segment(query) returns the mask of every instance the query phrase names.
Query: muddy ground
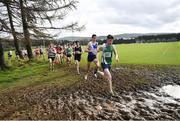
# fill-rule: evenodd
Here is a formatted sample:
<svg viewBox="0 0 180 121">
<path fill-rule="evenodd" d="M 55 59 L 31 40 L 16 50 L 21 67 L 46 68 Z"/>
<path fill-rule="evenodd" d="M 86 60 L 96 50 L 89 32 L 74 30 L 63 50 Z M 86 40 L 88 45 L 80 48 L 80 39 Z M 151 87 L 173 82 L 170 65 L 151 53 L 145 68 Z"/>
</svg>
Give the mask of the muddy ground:
<svg viewBox="0 0 180 121">
<path fill-rule="evenodd" d="M 92 120 L 97 119 L 101 119 L 138 120 L 163 120 L 167 119 L 171 120 L 176 119 L 180 119 L 180 99 L 173 98 L 165 93 L 160 91 L 160 88 L 167 85 L 180 85 L 180 67 L 172 66 L 148 66 L 124 65 L 112 69 L 113 81 L 113 85 L 116 95 L 114 96 L 110 95 L 108 91 L 107 82 L 103 80 L 100 76 L 96 78 L 91 75 L 87 81 L 82 78 L 74 84 L 67 88 L 55 84 L 49 85 L 41 85 L 23 88 L 7 92 L 0 93 L 0 119 L 56 119 L 74 119 L 83 120 L 90 119 Z M 74 71 L 72 69 L 68 70 Z"/>
</svg>

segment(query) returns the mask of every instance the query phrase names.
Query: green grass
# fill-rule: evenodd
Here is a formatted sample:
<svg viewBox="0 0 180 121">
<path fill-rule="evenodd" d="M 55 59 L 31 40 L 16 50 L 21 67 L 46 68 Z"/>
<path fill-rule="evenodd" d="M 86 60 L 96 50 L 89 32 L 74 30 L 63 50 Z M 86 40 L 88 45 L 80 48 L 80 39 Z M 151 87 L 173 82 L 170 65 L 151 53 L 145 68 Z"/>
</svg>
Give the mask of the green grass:
<svg viewBox="0 0 180 121">
<path fill-rule="evenodd" d="M 113 61 L 113 64 L 150 64 L 174 65 L 180 65 L 180 42 L 172 42 L 168 43 L 154 43 L 148 44 L 150 43 L 144 44 L 126 44 L 116 45 L 120 61 L 118 63 L 115 61 Z M 88 54 L 84 54 L 84 55 L 82 58 L 82 63 L 84 64 L 86 63 L 87 55 Z M 100 55 L 99 53 L 99 61 L 100 59 L 101 53 Z"/>
<path fill-rule="evenodd" d="M 175 65 L 180 65 L 180 42 L 175 42 L 173 43 L 162 43 L 144 44 L 136 44 L 122 45 L 118 45 L 118 47 L 117 47 L 120 58 L 120 63 L 125 64 L 158 64 Z"/>
<path fill-rule="evenodd" d="M 23 64 L 22 66 L 18 67 L 11 68 L 11 69 L 6 71 L 0 72 L 0 88 L 9 87 L 11 85 L 12 87 L 12 84 L 17 83 L 19 80 L 29 76 L 37 75 L 42 73 L 42 71 L 43 73 L 45 69 L 46 71 L 48 66 L 43 64 L 34 63 L 28 64 L 30 63 L 20 62 L 15 63 L 18 65 L 19 63 Z M 26 82 L 25 78 L 23 81 Z"/>
<path fill-rule="evenodd" d="M 0 90 L 5 89 L 16 87 L 26 86 L 31 85 L 52 84 L 54 83 L 59 84 L 68 85 L 78 80 L 79 77 L 72 76 L 72 74 L 67 71 L 63 71 L 62 68 L 66 65 L 62 65 L 58 66 L 59 69 L 55 72 L 49 72 L 48 69 L 47 55 L 45 55 L 46 61 L 47 62 L 43 62 L 43 59 L 33 61 L 33 62 L 30 63 L 26 61 L 28 60 L 22 61 L 18 61 L 13 58 L 13 60 L 8 62 L 7 56 L 7 52 L 6 51 L 5 56 L 6 61 L 11 68 L 10 69 L 10 70 L 0 72 Z M 180 42 L 174 42 L 170 43 L 164 43 L 142 44 L 126 44 L 116 45 L 116 46 L 120 60 L 118 63 L 114 61 L 113 62 L 114 65 L 123 64 L 148 64 L 173 65 L 180 65 Z M 86 68 L 87 58 L 87 53 L 84 53 L 82 57 L 81 66 L 81 67 Z M 99 60 L 100 58 L 100 54 L 99 54 Z"/>
</svg>

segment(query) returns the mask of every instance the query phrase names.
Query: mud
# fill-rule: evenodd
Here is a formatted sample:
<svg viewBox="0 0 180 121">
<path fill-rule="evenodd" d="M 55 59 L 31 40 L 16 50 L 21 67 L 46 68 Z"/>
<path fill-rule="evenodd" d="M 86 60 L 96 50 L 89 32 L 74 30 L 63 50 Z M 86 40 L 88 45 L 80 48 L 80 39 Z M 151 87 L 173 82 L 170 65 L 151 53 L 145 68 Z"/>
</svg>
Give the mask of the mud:
<svg viewBox="0 0 180 121">
<path fill-rule="evenodd" d="M 113 76 L 113 87 L 117 95 L 113 96 L 107 91 L 108 89 L 107 82 L 105 81 L 99 76 L 95 79 L 92 74 L 87 81 L 82 78 L 75 84 L 67 88 L 56 85 L 41 85 L 34 87 L 28 87 L 0 94 L 0 119 L 51 119 L 58 120 L 56 119 L 85 120 L 97 120 L 107 119 L 132 120 L 169 120 L 180 119 L 180 98 L 172 97 L 162 90 L 164 86 L 171 85 L 180 85 L 180 67 L 137 66 L 121 66 L 119 67 L 113 68 L 112 72 Z"/>
</svg>

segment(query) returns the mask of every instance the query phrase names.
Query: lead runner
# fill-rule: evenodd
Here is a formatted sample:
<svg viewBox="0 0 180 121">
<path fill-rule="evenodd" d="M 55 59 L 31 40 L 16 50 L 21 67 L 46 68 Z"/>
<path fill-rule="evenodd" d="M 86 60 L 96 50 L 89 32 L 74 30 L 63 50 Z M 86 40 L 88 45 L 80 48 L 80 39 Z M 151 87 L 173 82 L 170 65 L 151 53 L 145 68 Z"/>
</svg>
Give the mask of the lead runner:
<svg viewBox="0 0 180 121">
<path fill-rule="evenodd" d="M 114 93 L 112 87 L 112 76 L 110 72 L 111 68 L 113 53 L 115 54 L 116 61 L 119 61 L 119 59 L 115 46 L 113 45 L 113 41 L 114 37 L 112 35 L 108 35 L 107 38 L 105 45 L 104 43 L 102 47 L 99 47 L 98 51 L 102 51 L 101 66 L 103 70 L 103 72 L 102 72 L 98 70 L 97 72 L 101 75 L 106 79 L 108 80 L 109 86 L 109 90 L 112 95 L 114 95 Z"/>
</svg>

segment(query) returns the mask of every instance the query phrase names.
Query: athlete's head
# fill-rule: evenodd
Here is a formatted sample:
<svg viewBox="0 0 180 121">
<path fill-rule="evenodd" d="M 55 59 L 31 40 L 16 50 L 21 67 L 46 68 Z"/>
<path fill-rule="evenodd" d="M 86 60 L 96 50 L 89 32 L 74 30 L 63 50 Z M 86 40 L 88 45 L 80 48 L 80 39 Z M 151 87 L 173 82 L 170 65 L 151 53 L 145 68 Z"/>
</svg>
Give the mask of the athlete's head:
<svg viewBox="0 0 180 121">
<path fill-rule="evenodd" d="M 96 37 L 97 37 L 94 33 L 92 36 L 92 41 L 95 42 L 96 41 Z"/>
<path fill-rule="evenodd" d="M 108 35 L 107 38 L 107 44 L 111 45 L 113 42 L 114 37 L 112 35 Z"/>
<path fill-rule="evenodd" d="M 54 44 L 52 43 L 50 43 L 49 48 L 53 48 L 54 46 Z"/>
<path fill-rule="evenodd" d="M 79 41 L 77 41 L 75 42 L 76 46 L 79 46 L 80 45 Z"/>
<path fill-rule="evenodd" d="M 71 44 L 69 42 L 68 45 L 67 45 L 69 49 L 71 46 Z"/>
</svg>

